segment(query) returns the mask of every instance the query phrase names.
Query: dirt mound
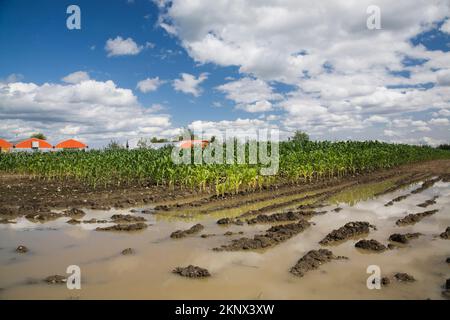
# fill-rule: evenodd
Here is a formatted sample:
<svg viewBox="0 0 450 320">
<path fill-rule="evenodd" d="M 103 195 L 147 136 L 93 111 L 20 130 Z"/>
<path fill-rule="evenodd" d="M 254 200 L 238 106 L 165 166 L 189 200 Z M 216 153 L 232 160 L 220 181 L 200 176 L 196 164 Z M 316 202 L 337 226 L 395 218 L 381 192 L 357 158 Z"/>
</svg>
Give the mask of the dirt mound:
<svg viewBox="0 0 450 320">
<path fill-rule="evenodd" d="M 439 196 L 435 196 L 431 199 L 427 200 L 424 202 L 417 205 L 417 206 L 425 208 L 431 205 L 432 205 L 436 204 L 436 200 L 438 197 Z"/>
<path fill-rule="evenodd" d="M 242 225 L 244 224 L 242 220 L 238 219 L 224 218 L 222 218 L 217 221 L 217 224 L 222 225 L 230 225 L 228 224 Z"/>
<path fill-rule="evenodd" d="M 251 219 L 248 219 L 247 222 L 248 224 L 267 223 L 294 221 L 313 216 L 317 214 L 321 214 L 327 211 L 320 212 L 310 211 L 297 211 L 299 212 L 287 211 L 289 212 L 276 213 L 269 215 L 259 215 Z"/>
<path fill-rule="evenodd" d="M 230 244 L 215 248 L 212 250 L 219 251 L 234 251 L 243 250 L 260 249 L 270 247 L 280 243 L 287 240 L 308 228 L 311 224 L 305 220 L 301 220 L 297 223 L 286 224 L 284 225 L 273 226 L 269 229 L 262 235 L 256 235 L 252 238 L 245 238 L 236 239 L 232 240 Z"/>
<path fill-rule="evenodd" d="M 420 187 L 416 189 L 411 192 L 412 194 L 416 194 L 421 192 L 431 187 L 437 182 L 441 180 L 441 177 L 436 177 L 438 178 L 435 178 L 424 181 Z"/>
<path fill-rule="evenodd" d="M 318 269 L 320 265 L 338 259 L 348 259 L 345 257 L 339 256 L 335 256 L 330 250 L 324 249 L 317 250 L 312 250 L 299 259 L 297 263 L 291 268 L 290 273 L 300 277 L 303 277 L 308 271 Z"/>
<path fill-rule="evenodd" d="M 127 231 L 127 232 L 131 231 L 135 231 L 142 230 L 148 227 L 146 223 L 138 222 L 140 223 L 128 224 L 118 224 L 106 227 L 98 227 L 94 230 L 99 231 Z"/>
<path fill-rule="evenodd" d="M 121 251 L 122 256 L 123 255 L 131 255 L 135 253 L 135 250 L 131 248 L 127 248 Z"/>
<path fill-rule="evenodd" d="M 413 282 L 417 280 L 413 277 L 413 276 L 406 273 L 396 273 L 394 276 L 395 279 L 400 282 Z"/>
<path fill-rule="evenodd" d="M 174 232 L 169 236 L 172 238 L 182 238 L 187 236 L 193 234 L 197 233 L 204 229 L 204 226 L 200 224 L 197 224 L 186 230 L 178 230 Z"/>
<path fill-rule="evenodd" d="M 63 216 L 62 214 L 49 211 L 41 211 L 43 212 L 31 213 L 25 215 L 25 218 L 32 222 L 37 222 L 44 223 L 46 222 L 55 220 Z"/>
<path fill-rule="evenodd" d="M 131 215 L 129 214 L 115 214 L 111 216 L 111 220 L 116 223 L 126 223 L 143 222 L 147 220 L 144 217 Z"/>
<path fill-rule="evenodd" d="M 389 241 L 397 242 L 400 243 L 405 244 L 409 243 L 409 240 L 418 238 L 418 237 L 422 235 L 421 233 L 408 233 L 402 234 L 396 233 L 389 236 Z"/>
<path fill-rule="evenodd" d="M 29 251 L 29 250 L 26 246 L 22 245 L 20 245 L 16 248 L 15 252 L 20 253 L 25 253 Z"/>
<path fill-rule="evenodd" d="M 48 277 L 44 279 L 44 283 L 45 282 L 49 284 L 63 284 L 67 282 L 67 278 L 65 276 L 57 275 L 51 275 L 53 276 L 48 276 Z"/>
<path fill-rule="evenodd" d="M 335 242 L 344 241 L 356 236 L 367 234 L 370 232 L 370 228 L 376 229 L 376 227 L 372 225 L 367 222 L 355 221 L 357 222 L 350 222 L 346 224 L 342 227 L 338 229 L 336 229 L 331 232 L 322 240 L 319 243 L 323 245 L 327 245 Z"/>
<path fill-rule="evenodd" d="M 440 236 L 443 239 L 450 239 L 450 227 L 447 227 L 445 231 L 446 232 L 441 233 Z"/>
<path fill-rule="evenodd" d="M 430 216 L 434 214 L 439 211 L 436 208 L 435 210 L 431 210 L 415 214 L 409 214 L 403 218 L 400 219 L 396 221 L 396 225 L 401 226 L 409 225 L 414 224 L 421 221 L 424 218 L 428 216 Z"/>
<path fill-rule="evenodd" d="M 77 208 L 73 208 L 63 211 L 63 216 L 68 217 L 74 218 L 75 219 L 79 219 L 85 216 L 86 213 L 82 210 Z"/>
<path fill-rule="evenodd" d="M 367 250 L 375 251 L 379 252 L 384 251 L 388 248 L 387 247 L 376 240 L 372 239 L 370 240 L 362 240 L 358 241 L 355 245 L 356 248 Z"/>
<path fill-rule="evenodd" d="M 389 206 L 392 206 L 395 202 L 399 202 L 409 197 L 412 194 L 405 194 L 407 195 L 402 195 L 395 198 L 390 201 L 383 206 L 387 206 L 385 207 Z"/>
<path fill-rule="evenodd" d="M 207 269 L 196 266 L 190 265 L 186 267 L 179 267 L 175 268 L 172 272 L 180 275 L 185 277 L 194 278 L 198 278 L 207 277 L 211 276 L 211 275 Z"/>
</svg>

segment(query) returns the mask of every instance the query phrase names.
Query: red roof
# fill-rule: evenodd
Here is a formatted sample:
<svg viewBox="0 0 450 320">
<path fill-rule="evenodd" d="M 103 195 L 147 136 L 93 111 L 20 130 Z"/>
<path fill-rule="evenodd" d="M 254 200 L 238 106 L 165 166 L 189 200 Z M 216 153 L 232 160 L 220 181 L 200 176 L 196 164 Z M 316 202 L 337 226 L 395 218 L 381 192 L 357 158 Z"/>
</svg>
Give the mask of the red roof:
<svg viewBox="0 0 450 320">
<path fill-rule="evenodd" d="M 32 148 L 33 146 L 33 142 L 38 142 L 38 147 L 41 148 L 53 148 L 51 147 L 53 146 L 46 141 L 41 139 L 34 138 L 30 138 L 20 142 L 15 145 L 15 148 Z"/>
<path fill-rule="evenodd" d="M 87 146 L 87 145 L 79 141 L 73 139 L 69 139 L 58 143 L 55 147 L 55 148 L 74 149 L 72 148 L 79 149 L 86 148 Z"/>
<path fill-rule="evenodd" d="M 5 149 L 12 148 L 13 144 L 12 144 L 7 141 L 3 139 L 0 139 L 0 149 Z"/>
<path fill-rule="evenodd" d="M 187 149 L 192 147 L 196 145 L 201 145 L 202 148 L 206 147 L 209 143 L 209 141 L 207 140 L 183 140 L 182 142 L 181 140 L 180 147 L 183 149 Z"/>
</svg>

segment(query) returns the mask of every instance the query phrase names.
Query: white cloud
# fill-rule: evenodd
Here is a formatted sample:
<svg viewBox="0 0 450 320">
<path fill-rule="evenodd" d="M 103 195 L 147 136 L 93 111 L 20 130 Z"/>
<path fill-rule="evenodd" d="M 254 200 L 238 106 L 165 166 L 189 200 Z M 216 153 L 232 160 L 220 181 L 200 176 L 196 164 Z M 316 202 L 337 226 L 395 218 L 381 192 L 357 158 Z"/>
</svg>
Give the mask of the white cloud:
<svg viewBox="0 0 450 320">
<path fill-rule="evenodd" d="M 441 31 L 445 33 L 450 34 L 450 19 L 447 19 L 443 24 L 440 29 Z"/>
<path fill-rule="evenodd" d="M 450 97 L 448 73 L 449 52 L 437 50 L 429 51 L 422 45 L 413 46 L 410 39 L 421 33 L 436 27 L 437 23 L 450 15 L 448 0 L 401 0 L 397 1 L 381 0 L 376 3 L 382 8 L 382 30 L 368 30 L 366 26 L 366 8 L 374 2 L 370 0 L 351 0 L 316 2 L 312 3 L 306 0 L 262 1 L 236 0 L 213 2 L 207 0 L 187 1 L 175 0 L 170 2 L 160 1 L 161 13 L 159 21 L 163 28 L 178 37 L 190 56 L 199 63 L 212 63 L 222 66 L 237 66 L 242 75 L 240 80 L 234 80 L 217 88 L 235 103 L 236 108 L 248 111 L 257 111 L 256 104 L 269 108 L 265 101 L 285 113 L 281 115 L 280 124 L 289 130 L 302 129 L 331 138 L 340 137 L 351 131 L 352 136 L 364 138 L 383 138 L 385 125 L 400 129 L 395 132 L 402 135 L 415 131 L 417 135 L 430 129 L 429 137 L 442 137 L 443 132 L 420 122 L 429 110 L 448 110 Z M 279 99 L 272 97 L 278 93 L 267 84 L 275 81 L 290 85 L 291 90 Z M 421 59 L 426 62 L 419 65 L 404 66 L 404 58 Z M 390 71 L 403 71 L 409 73 L 409 77 L 402 77 Z M 402 124 L 400 120 L 405 113 L 412 118 Z M 426 83 L 436 84 L 430 88 L 421 87 Z"/>
<path fill-rule="evenodd" d="M 200 84 L 206 80 L 208 76 L 207 73 L 203 73 L 196 77 L 193 75 L 186 73 L 181 73 L 181 78 L 179 79 L 175 79 L 173 82 L 173 88 L 177 91 L 181 91 L 181 92 L 194 95 L 196 97 L 200 96 L 202 89 L 200 88 Z"/>
<path fill-rule="evenodd" d="M 429 123 L 433 125 L 449 125 L 450 122 L 449 121 L 447 118 L 434 118 L 430 120 Z"/>
<path fill-rule="evenodd" d="M 141 92 L 146 93 L 154 91 L 156 91 L 160 85 L 162 85 L 165 81 L 159 79 L 159 77 L 154 77 L 156 78 L 148 78 L 137 83 L 137 87 Z"/>
<path fill-rule="evenodd" d="M 253 113 L 260 112 L 264 112 L 272 110 L 272 105 L 269 101 L 265 100 L 259 100 L 252 104 L 242 105 L 238 105 L 238 108 L 246 111 L 247 112 Z"/>
<path fill-rule="evenodd" d="M 122 37 L 118 36 L 114 39 L 108 39 L 106 43 L 105 48 L 108 57 L 128 55 L 137 55 L 142 51 L 143 47 L 138 45 L 132 38 L 123 39 Z"/>
<path fill-rule="evenodd" d="M 393 137 L 401 135 L 397 132 L 392 130 L 384 130 L 384 135 L 389 137 Z"/>
<path fill-rule="evenodd" d="M 61 80 L 64 82 L 72 84 L 76 84 L 85 81 L 90 80 L 90 77 L 88 73 L 83 71 L 76 71 L 78 72 L 74 72 L 62 78 Z"/>
<path fill-rule="evenodd" d="M 9 138 L 27 136 L 33 132 L 43 132 L 53 140 L 57 140 L 75 135 L 81 137 L 90 144 L 103 144 L 111 139 L 123 139 L 145 135 L 158 134 L 162 131 L 170 128 L 170 115 L 156 114 L 160 109 L 154 108 L 145 108 L 139 103 L 131 90 L 118 87 L 113 81 L 104 81 L 87 80 L 79 83 L 61 85 L 51 83 L 39 84 L 18 82 L 6 84 L 0 84 L 0 130 Z"/>
</svg>

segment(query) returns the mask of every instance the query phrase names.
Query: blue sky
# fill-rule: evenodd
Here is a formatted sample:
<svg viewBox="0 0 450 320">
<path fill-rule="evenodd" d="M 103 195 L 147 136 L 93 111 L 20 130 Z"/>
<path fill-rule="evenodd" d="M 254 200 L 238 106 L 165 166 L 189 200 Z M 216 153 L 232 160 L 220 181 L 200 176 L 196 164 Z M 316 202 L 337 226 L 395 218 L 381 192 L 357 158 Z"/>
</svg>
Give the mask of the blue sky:
<svg viewBox="0 0 450 320">
<path fill-rule="evenodd" d="M 48 1 L 0 0 L 0 39 L 3 45 L 0 52 L 0 130 L 2 137 L 10 139 L 29 135 L 34 132 L 44 132 L 52 140 L 74 137 L 100 147 L 112 139 L 123 141 L 155 136 L 172 137 L 183 127 L 202 128 L 206 134 L 213 129 L 237 131 L 252 128 L 270 127 L 279 129 L 285 137 L 297 129 L 307 131 L 314 139 L 376 139 L 397 142 L 438 144 L 449 140 L 450 98 L 450 40 L 449 1 L 431 0 L 399 1 L 396 5 L 380 0 L 382 30 L 368 30 L 366 25 L 368 1 L 336 1 L 319 4 L 321 11 L 302 1 L 273 2 L 232 1 L 214 2 L 127 0 L 103 1 Z M 66 28 L 67 8 L 72 3 L 81 8 L 81 30 L 70 30 Z M 158 84 L 151 90 L 140 90 L 137 83 L 147 79 Z"/>
</svg>

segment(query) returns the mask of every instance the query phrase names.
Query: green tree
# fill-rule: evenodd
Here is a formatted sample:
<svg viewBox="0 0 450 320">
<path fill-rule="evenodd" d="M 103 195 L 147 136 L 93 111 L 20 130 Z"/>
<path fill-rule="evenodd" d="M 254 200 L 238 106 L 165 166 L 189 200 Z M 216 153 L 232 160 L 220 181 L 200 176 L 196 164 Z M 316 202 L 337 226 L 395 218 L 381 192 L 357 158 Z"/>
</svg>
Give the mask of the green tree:
<svg viewBox="0 0 450 320">
<path fill-rule="evenodd" d="M 119 142 L 115 140 L 111 140 L 105 148 L 107 150 L 117 150 L 124 149 L 124 148 Z"/>
<path fill-rule="evenodd" d="M 290 140 L 301 143 L 309 141 L 310 139 L 308 134 L 302 131 L 298 130 L 296 130 L 293 136 L 293 137 L 290 138 Z"/>
<path fill-rule="evenodd" d="M 43 140 L 47 140 L 46 136 L 42 133 L 35 133 L 31 135 L 30 138 L 35 138 Z"/>
</svg>

